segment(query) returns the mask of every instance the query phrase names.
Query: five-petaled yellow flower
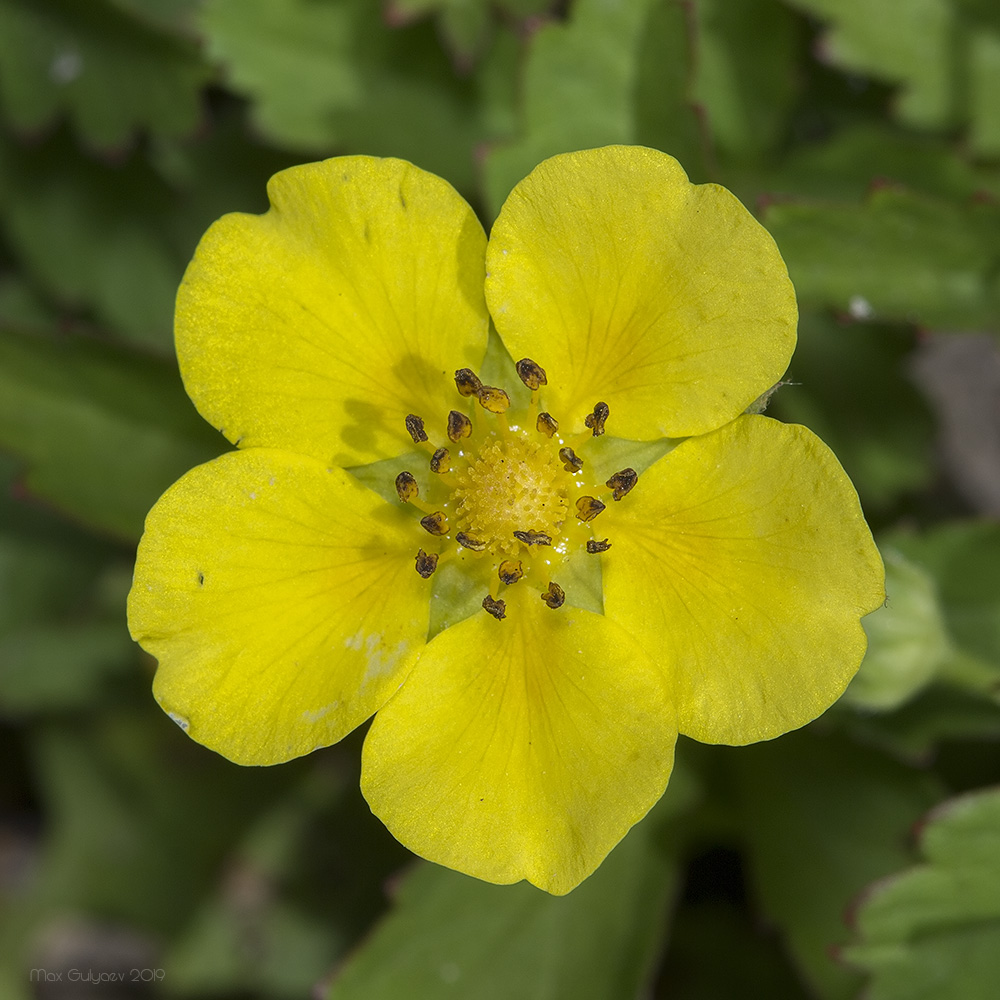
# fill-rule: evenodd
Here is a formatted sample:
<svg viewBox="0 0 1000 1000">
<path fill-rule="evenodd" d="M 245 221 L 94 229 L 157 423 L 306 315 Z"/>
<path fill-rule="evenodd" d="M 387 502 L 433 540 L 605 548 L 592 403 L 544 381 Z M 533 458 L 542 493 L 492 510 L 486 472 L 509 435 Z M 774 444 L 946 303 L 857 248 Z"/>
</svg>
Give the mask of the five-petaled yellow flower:
<svg viewBox="0 0 1000 1000">
<path fill-rule="evenodd" d="M 192 471 L 167 491 L 148 516 L 129 604 L 131 633 L 159 662 L 153 690 L 162 707 L 195 739 L 242 764 L 275 764 L 336 742 L 377 712 L 362 750 L 362 789 L 372 809 L 399 840 L 422 856 L 496 883 L 526 880 L 557 894 L 582 881 L 665 791 L 678 732 L 709 743 L 743 744 L 774 737 L 816 718 L 842 693 L 866 645 L 859 619 L 884 601 L 882 565 L 851 485 L 832 453 L 810 431 L 746 411 L 782 377 L 794 348 L 797 314 L 793 289 L 773 240 L 729 192 L 715 185 L 693 186 L 673 158 L 647 148 L 609 147 L 550 158 L 514 189 L 487 239 L 473 211 L 446 182 L 403 161 L 349 156 L 287 170 L 272 178 L 265 216 L 229 215 L 210 227 L 186 273 L 177 299 L 176 344 L 185 385 L 198 410 L 238 448 Z"/>
</svg>

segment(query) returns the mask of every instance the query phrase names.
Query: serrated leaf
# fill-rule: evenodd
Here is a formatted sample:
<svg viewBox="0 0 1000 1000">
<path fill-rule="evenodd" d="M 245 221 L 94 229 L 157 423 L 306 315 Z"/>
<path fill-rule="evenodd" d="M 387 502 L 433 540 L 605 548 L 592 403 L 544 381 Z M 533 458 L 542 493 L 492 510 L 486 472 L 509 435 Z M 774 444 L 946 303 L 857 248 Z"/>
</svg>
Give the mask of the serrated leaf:
<svg viewBox="0 0 1000 1000">
<path fill-rule="evenodd" d="M 1000 834 L 1000 791 L 993 789 L 951 800 L 934 810 L 922 832 L 921 849 L 926 863 L 872 886 L 855 915 L 860 941 L 845 951 L 846 959 L 871 974 L 865 995 L 871 1000 L 993 1000 L 1000 975 L 1000 856 L 995 848 Z"/>
<path fill-rule="evenodd" d="M 925 486 L 931 477 L 934 423 L 924 399 L 904 374 L 915 343 L 911 332 L 874 323 L 839 322 L 827 315 L 804 310 L 800 316 L 799 339 L 785 383 L 771 398 L 768 412 L 786 421 L 804 423 L 830 445 L 852 479 L 869 514 L 888 509 L 904 494 Z"/>
<path fill-rule="evenodd" d="M 951 654 L 951 648 L 933 580 L 930 575 L 892 549 L 883 547 L 882 552 L 886 570 L 887 605 L 865 617 L 862 622 L 868 637 L 869 645 L 862 665 L 844 695 L 845 701 L 860 708 L 875 711 L 891 711 L 908 700 L 929 683 Z"/>
<path fill-rule="evenodd" d="M 898 108 L 900 116 L 909 123 L 921 127 L 940 127 L 955 123 L 956 111 L 953 87 L 957 66 L 953 43 L 956 27 L 953 10 L 948 0 L 884 0 L 874 5 L 863 0 L 790 0 L 794 5 L 830 23 L 831 28 L 824 41 L 824 51 L 838 66 L 902 84 Z"/>
<path fill-rule="evenodd" d="M 568 22 L 545 24 L 532 37 L 523 76 L 520 135 L 517 140 L 491 150 L 485 161 L 485 188 L 489 208 L 494 215 L 513 186 L 542 160 L 559 152 L 634 141 L 637 121 L 632 99 L 639 78 L 639 59 L 645 26 L 658 0 L 623 0 L 619 3 L 608 3 L 603 0 L 581 0 L 572 7 Z"/>
<path fill-rule="evenodd" d="M 833 960 L 832 949 L 846 942 L 850 933 L 843 916 L 854 895 L 873 879 L 908 861 L 904 837 L 915 820 L 941 795 L 936 783 L 925 774 L 909 769 L 876 752 L 838 739 L 805 732 L 740 750 L 735 760 L 754 884 L 765 915 L 778 926 L 804 978 L 823 1000 L 847 1000 L 856 996 L 859 977 Z"/>
<path fill-rule="evenodd" d="M 183 393 L 175 366 L 80 338 L 57 341 L 0 331 L 0 446 L 11 450 L 27 464 L 27 487 L 84 523 L 130 541 L 139 537 L 146 512 L 162 491 L 184 472 L 224 450 L 222 439 L 203 423 Z"/>
<path fill-rule="evenodd" d="M 64 0 L 0 0 L 0 107 L 3 117 L 17 130 L 38 131 L 50 125 L 58 114 L 67 111 L 83 140 L 97 148 L 114 149 L 130 144 L 137 128 L 174 135 L 194 130 L 201 114 L 200 91 L 211 73 L 191 44 L 150 30 L 100 0 L 82 4 Z"/>
<path fill-rule="evenodd" d="M 590 878 L 566 897 L 552 897 L 525 883 L 509 886 L 494 886 L 439 867 L 422 864 L 401 886 L 394 910 L 340 972 L 328 994 L 329 1000 L 405 996 L 409 1000 L 454 997 L 464 1000 L 561 1000 L 566 997 L 633 998 L 648 979 L 661 937 L 666 904 L 677 883 L 676 861 L 657 843 L 660 826 L 690 803 L 692 788 L 677 771 L 663 800 L 625 839 Z"/>
<path fill-rule="evenodd" d="M 862 303 L 866 318 L 909 322 L 940 329 L 1000 330 L 1000 206 L 990 203 L 954 203 L 888 187 L 874 192 L 865 204 L 784 203 L 768 208 L 764 221 L 780 248 L 801 303 L 850 312 L 853 304 Z"/>
<path fill-rule="evenodd" d="M 307 0 L 206 0 L 199 17 L 199 28 L 205 34 L 208 56 L 223 66 L 232 89 L 253 99 L 252 111 L 257 127 L 266 135 L 287 146 L 307 152 L 326 151 L 338 140 L 332 124 L 333 112 L 358 105 L 361 100 L 361 82 L 353 60 L 354 33 L 351 3 L 318 3 Z"/>
</svg>

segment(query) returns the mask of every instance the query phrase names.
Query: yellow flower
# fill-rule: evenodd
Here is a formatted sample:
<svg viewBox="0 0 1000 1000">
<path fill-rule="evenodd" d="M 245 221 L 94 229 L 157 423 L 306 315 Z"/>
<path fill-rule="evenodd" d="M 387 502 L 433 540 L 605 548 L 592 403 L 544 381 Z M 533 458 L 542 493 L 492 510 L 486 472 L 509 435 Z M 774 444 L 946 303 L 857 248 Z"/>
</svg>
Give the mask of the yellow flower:
<svg viewBox="0 0 1000 1000">
<path fill-rule="evenodd" d="M 552 893 L 565 893 L 585 878 L 665 791 L 678 731 L 706 742 L 740 744 L 774 737 L 816 718 L 841 694 L 862 658 L 866 641 L 858 619 L 884 599 L 882 567 L 852 486 L 832 454 L 809 430 L 744 412 L 782 376 L 793 349 L 797 316 L 793 290 L 775 244 L 732 195 L 716 185 L 692 186 L 674 159 L 646 148 L 611 147 L 550 158 L 514 189 L 487 239 L 472 210 L 447 183 L 403 161 L 350 156 L 286 170 L 271 179 L 268 214 L 227 216 L 209 228 L 186 274 L 177 299 L 176 347 L 187 390 L 200 412 L 238 448 L 182 477 L 150 511 L 128 608 L 133 636 L 159 660 L 154 696 L 191 737 L 242 764 L 275 764 L 337 741 L 377 712 L 364 744 L 361 787 L 372 809 L 400 841 L 422 856 L 496 883 L 527 879 Z"/>
</svg>

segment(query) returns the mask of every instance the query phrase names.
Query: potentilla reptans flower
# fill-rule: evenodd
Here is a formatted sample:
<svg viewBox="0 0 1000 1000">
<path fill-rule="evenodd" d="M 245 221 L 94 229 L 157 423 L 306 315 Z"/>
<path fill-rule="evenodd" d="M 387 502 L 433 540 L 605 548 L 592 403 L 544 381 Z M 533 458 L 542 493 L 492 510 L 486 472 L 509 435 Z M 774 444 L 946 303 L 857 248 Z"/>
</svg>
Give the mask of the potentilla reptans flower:
<svg viewBox="0 0 1000 1000">
<path fill-rule="evenodd" d="M 816 718 L 842 693 L 865 652 L 861 618 L 884 600 L 882 566 L 853 488 L 833 455 L 811 432 L 748 411 L 783 375 L 793 351 L 797 319 L 794 293 L 774 241 L 731 194 L 717 185 L 692 185 L 675 159 L 649 148 L 607 147 L 547 159 L 513 190 L 487 239 L 473 211 L 446 182 L 401 160 L 349 156 L 285 170 L 270 181 L 267 214 L 224 216 L 204 236 L 177 295 L 176 345 L 185 386 L 200 413 L 238 447 L 182 477 L 152 508 L 140 546 L 129 607 L 132 635 L 159 660 L 154 696 L 191 737 L 242 764 L 275 764 L 334 743 L 375 714 L 362 755 L 362 790 L 373 810 L 400 841 L 422 856 L 498 884 L 527 880 L 560 894 L 583 880 L 665 791 L 678 732 L 709 743 L 743 744 L 774 737 Z"/>
</svg>

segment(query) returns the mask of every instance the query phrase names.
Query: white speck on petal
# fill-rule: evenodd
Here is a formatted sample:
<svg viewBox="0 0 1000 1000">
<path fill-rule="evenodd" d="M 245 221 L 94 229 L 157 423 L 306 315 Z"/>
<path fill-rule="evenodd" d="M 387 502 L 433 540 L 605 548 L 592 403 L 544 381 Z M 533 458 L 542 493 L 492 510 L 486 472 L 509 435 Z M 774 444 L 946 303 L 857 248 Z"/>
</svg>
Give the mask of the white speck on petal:
<svg viewBox="0 0 1000 1000">
<path fill-rule="evenodd" d="M 249 499 L 254 500 L 255 500 L 257 496 L 256 492 L 251 492 L 247 495 L 249 495 Z"/>
<path fill-rule="evenodd" d="M 339 701 L 335 701 L 317 710 L 307 710 L 303 712 L 302 717 L 305 722 L 310 723 L 317 723 L 332 711 L 336 710 L 339 706 Z"/>
<path fill-rule="evenodd" d="M 178 725 L 185 733 L 189 731 L 190 724 L 188 719 L 174 712 L 168 712 L 168 717 Z"/>
<path fill-rule="evenodd" d="M 859 295 L 855 295 L 851 297 L 848 306 L 848 311 L 852 318 L 859 320 L 867 320 L 872 318 L 875 312 L 873 307 L 867 299 Z"/>
</svg>

